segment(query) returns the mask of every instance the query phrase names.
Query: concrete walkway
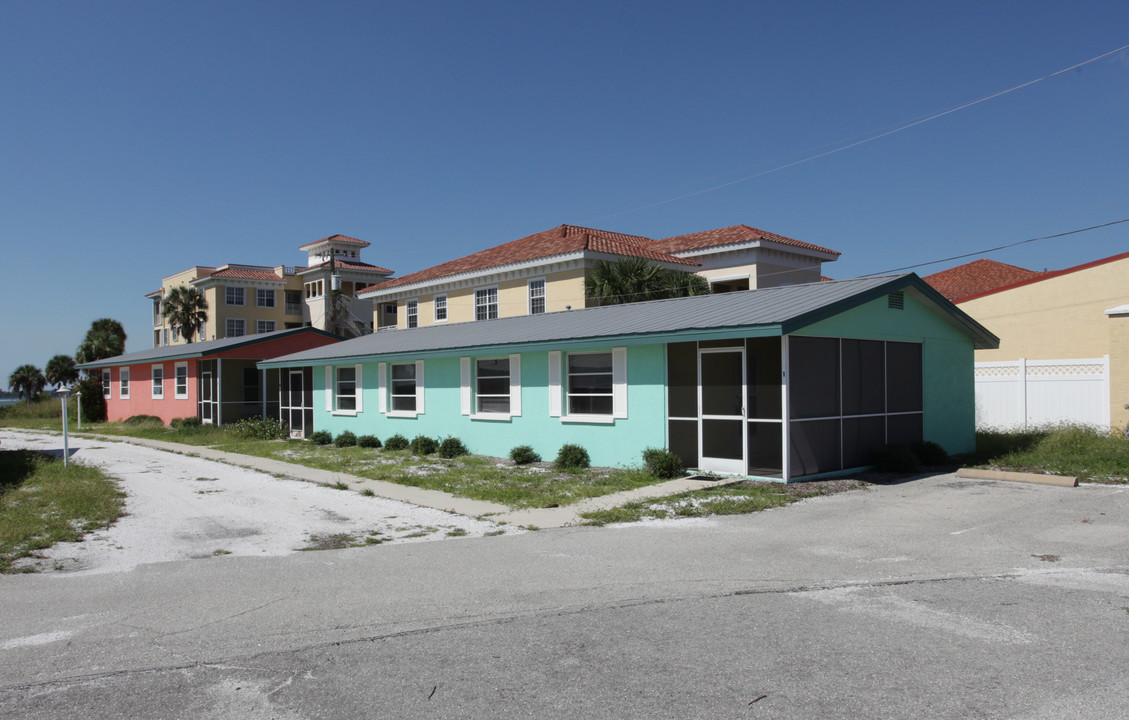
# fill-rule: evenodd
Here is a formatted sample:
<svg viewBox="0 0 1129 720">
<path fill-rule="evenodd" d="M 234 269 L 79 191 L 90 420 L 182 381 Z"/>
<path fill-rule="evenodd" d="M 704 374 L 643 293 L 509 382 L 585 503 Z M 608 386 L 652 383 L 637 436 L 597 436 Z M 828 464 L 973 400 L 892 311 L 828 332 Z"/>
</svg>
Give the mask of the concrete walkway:
<svg viewBox="0 0 1129 720">
<path fill-rule="evenodd" d="M 369 490 L 377 496 L 472 517 L 487 517 L 491 520 L 529 528 L 554 528 L 582 524 L 580 513 L 614 508 L 629 502 L 651 499 L 694 490 L 741 482 L 741 477 L 715 479 L 679 478 L 644 487 L 588 499 L 575 504 L 548 508 L 515 509 L 496 503 L 460 497 L 445 492 L 360 477 L 346 473 L 319 469 L 272 459 L 221 451 L 212 448 L 132 437 L 81 433 L 83 437 L 131 443 L 173 453 L 189 455 L 265 472 L 274 475 L 321 484 L 344 483 L 357 492 Z"/>
</svg>

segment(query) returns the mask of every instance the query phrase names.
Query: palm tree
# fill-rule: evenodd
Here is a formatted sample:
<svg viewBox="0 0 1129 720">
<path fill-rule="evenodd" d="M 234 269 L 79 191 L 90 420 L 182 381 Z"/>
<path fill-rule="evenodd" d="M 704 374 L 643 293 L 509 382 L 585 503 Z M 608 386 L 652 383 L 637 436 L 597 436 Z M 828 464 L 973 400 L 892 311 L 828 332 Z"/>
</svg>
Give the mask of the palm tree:
<svg viewBox="0 0 1129 720">
<path fill-rule="evenodd" d="M 24 398 L 27 403 L 43 389 L 46 384 L 46 380 L 41 370 L 36 366 L 29 364 L 25 364 L 16 368 L 11 374 L 8 381 L 10 389 L 19 393 L 20 397 Z"/>
<path fill-rule="evenodd" d="M 120 322 L 111 318 L 102 318 L 94 321 L 76 351 L 76 360 L 80 363 L 91 362 L 123 354 L 125 350 L 126 334 Z"/>
<path fill-rule="evenodd" d="M 708 281 L 701 277 L 688 272 L 663 268 L 643 258 L 625 257 L 612 262 L 599 261 L 585 280 L 585 294 L 587 299 L 596 305 L 609 305 L 691 295 L 706 294 L 710 292 Z"/>
<path fill-rule="evenodd" d="M 57 386 L 68 385 L 74 382 L 78 379 L 78 373 L 75 367 L 75 363 L 74 359 L 67 355 L 60 354 L 51 358 L 46 365 L 45 376 L 47 383 Z"/>
<path fill-rule="evenodd" d="M 165 300 L 165 315 L 171 327 L 183 335 L 187 343 L 192 343 L 197 331 L 207 319 L 208 305 L 203 293 L 199 288 L 192 286 L 177 286 L 170 291 Z"/>
</svg>

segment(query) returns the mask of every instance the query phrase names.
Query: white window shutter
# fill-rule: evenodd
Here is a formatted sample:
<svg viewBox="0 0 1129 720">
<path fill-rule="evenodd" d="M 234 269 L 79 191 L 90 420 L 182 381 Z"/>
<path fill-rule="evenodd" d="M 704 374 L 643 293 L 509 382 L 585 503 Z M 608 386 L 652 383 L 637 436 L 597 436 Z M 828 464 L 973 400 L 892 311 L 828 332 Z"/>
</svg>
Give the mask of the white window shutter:
<svg viewBox="0 0 1129 720">
<path fill-rule="evenodd" d="M 548 354 L 548 388 L 549 396 L 548 400 L 550 417 L 560 417 L 562 413 L 561 371 L 562 367 L 561 363 L 562 357 L 561 351 L 550 351 Z"/>
<path fill-rule="evenodd" d="M 387 363 L 382 362 L 378 364 L 378 412 L 381 414 L 387 414 L 387 396 L 386 385 Z"/>
<path fill-rule="evenodd" d="M 421 414 L 425 412 L 424 402 L 425 392 L 424 365 L 424 360 L 418 360 L 415 362 L 416 384 L 416 410 L 417 414 Z"/>
<path fill-rule="evenodd" d="M 362 364 L 355 364 L 355 384 L 356 412 L 359 413 L 363 411 L 363 391 Z"/>
<path fill-rule="evenodd" d="M 626 347 L 616 347 L 612 350 L 613 418 L 628 418 L 627 351 Z"/>
<path fill-rule="evenodd" d="M 333 395 L 334 391 L 333 380 L 333 368 L 327 365 L 325 368 L 325 410 L 328 412 L 332 412 L 333 408 Z"/>
<path fill-rule="evenodd" d="M 471 357 L 460 357 L 460 393 L 461 415 L 471 415 Z"/>
<path fill-rule="evenodd" d="M 510 384 L 510 416 L 519 416 L 522 414 L 521 403 L 521 354 L 512 354 L 509 356 Z"/>
</svg>

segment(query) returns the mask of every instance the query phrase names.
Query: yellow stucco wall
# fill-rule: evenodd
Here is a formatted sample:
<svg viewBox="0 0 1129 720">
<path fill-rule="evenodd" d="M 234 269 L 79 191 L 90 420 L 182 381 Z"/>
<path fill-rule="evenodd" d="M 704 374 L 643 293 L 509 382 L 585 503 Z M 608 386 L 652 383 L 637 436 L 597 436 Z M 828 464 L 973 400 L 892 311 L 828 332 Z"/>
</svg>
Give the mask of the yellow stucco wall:
<svg viewBox="0 0 1129 720">
<path fill-rule="evenodd" d="M 435 323 L 434 300 L 436 295 L 447 295 L 448 323 L 474 321 L 474 295 L 476 289 L 497 287 L 499 291 L 499 317 L 510 317 L 528 314 L 528 280 L 540 278 L 546 280 L 546 312 L 564 311 L 569 305 L 575 309 L 584 308 L 583 269 L 575 269 L 533 277 L 491 282 L 487 281 L 472 288 L 463 288 L 442 293 L 425 293 L 398 301 L 397 324 L 402 329 L 407 327 L 406 299 L 417 299 L 419 305 L 418 322 L 420 327 L 443 323 Z"/>
<path fill-rule="evenodd" d="M 1124 426 L 1129 420 L 1124 404 L 1129 401 L 1129 316 L 1106 316 L 1105 310 L 1129 303 L 1129 257 L 959 303 L 959 307 L 1000 338 L 1000 348 L 995 350 L 976 350 L 976 362 L 1012 360 L 1020 358 L 1043 360 L 1110 356 L 1111 384 L 1110 418 L 1113 426 Z"/>
</svg>

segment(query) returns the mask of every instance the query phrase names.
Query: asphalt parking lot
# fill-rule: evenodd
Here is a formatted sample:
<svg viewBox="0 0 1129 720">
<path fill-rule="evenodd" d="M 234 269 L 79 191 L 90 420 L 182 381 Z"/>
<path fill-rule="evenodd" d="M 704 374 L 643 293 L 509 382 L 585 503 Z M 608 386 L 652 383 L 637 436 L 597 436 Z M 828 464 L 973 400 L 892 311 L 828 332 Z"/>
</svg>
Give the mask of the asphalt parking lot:
<svg viewBox="0 0 1129 720">
<path fill-rule="evenodd" d="M 599 528 L 569 528 L 503 536 L 257 557 L 200 558 L 143 565 L 120 573 L 0 576 L 4 621 L 0 630 L 0 716 L 16 718 L 353 718 L 396 717 L 1117 718 L 1129 715 L 1129 488 L 1119 486 L 1058 487 L 960 479 L 944 475 L 823 498 L 753 515 Z"/>
</svg>

